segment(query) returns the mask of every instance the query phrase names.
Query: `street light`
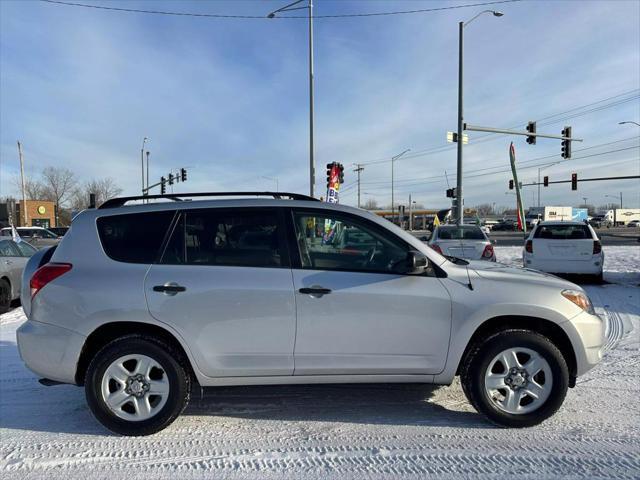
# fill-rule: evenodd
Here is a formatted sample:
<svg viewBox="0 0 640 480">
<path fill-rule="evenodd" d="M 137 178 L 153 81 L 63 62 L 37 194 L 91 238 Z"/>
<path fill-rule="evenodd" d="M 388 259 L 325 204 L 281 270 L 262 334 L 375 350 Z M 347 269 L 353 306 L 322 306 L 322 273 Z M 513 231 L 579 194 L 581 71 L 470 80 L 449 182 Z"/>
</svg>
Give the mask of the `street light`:
<svg viewBox="0 0 640 480">
<path fill-rule="evenodd" d="M 274 177 L 265 176 L 261 176 L 261 178 L 269 180 L 274 181 L 276 185 L 276 192 L 280 191 L 279 190 L 279 185 L 278 178 Z"/>
<path fill-rule="evenodd" d="M 456 222 L 459 226 L 463 224 L 463 193 L 462 189 L 463 167 L 463 65 L 464 27 L 468 25 L 484 13 L 490 13 L 497 18 L 505 15 L 501 12 L 492 10 L 484 10 L 476 15 L 467 22 L 459 22 L 459 49 L 458 102 L 458 117 L 457 140 L 457 177 L 456 200 Z"/>
<path fill-rule="evenodd" d="M 607 194 L 603 196 L 607 197 L 614 198 L 617 200 L 619 199 L 620 203 L 620 207 L 622 210 L 623 206 L 622 197 L 622 192 L 620 192 L 619 196 L 617 195 L 609 195 Z"/>
<path fill-rule="evenodd" d="M 287 5 L 268 14 L 266 18 L 275 18 L 277 13 L 282 12 L 304 9 L 308 8 L 309 12 L 309 20 L 308 24 L 309 38 L 309 108 L 309 146 L 310 150 L 309 159 L 310 187 L 310 196 L 314 198 L 315 188 L 315 171 L 314 148 L 314 95 L 313 50 L 313 5 L 312 0 L 308 0 L 308 6 L 294 7 L 304 0 L 297 0 Z"/>
<path fill-rule="evenodd" d="M 394 163 L 395 161 L 406 153 L 410 151 L 410 149 L 407 149 L 395 156 L 391 159 L 391 200 L 392 220 L 394 219 L 395 215 L 394 192 Z"/>
<path fill-rule="evenodd" d="M 145 136 L 143 139 L 141 151 L 141 161 L 142 181 L 142 195 L 146 194 L 145 193 L 145 177 L 144 156 L 144 151 L 146 142 L 149 140 L 148 137 Z"/>
<path fill-rule="evenodd" d="M 540 184 L 540 177 L 541 171 L 545 169 L 555 165 L 559 163 L 561 163 L 561 161 L 557 161 L 559 162 L 554 162 L 548 165 L 544 166 L 538 168 L 538 179 L 537 183 L 538 191 L 538 199 L 537 206 L 540 207 L 541 205 L 540 197 L 541 193 Z"/>
<path fill-rule="evenodd" d="M 622 121 L 624 122 L 619 122 L 619 125 L 628 124 L 633 124 L 640 127 L 640 123 L 633 121 Z"/>
</svg>

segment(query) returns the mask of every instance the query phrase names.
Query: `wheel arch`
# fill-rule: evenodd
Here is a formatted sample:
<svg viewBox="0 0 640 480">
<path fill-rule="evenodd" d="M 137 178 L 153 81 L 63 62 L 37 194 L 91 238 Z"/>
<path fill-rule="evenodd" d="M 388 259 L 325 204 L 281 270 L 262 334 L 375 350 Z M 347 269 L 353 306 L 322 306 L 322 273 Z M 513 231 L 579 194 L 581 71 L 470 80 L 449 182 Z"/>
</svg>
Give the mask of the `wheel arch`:
<svg viewBox="0 0 640 480">
<path fill-rule="evenodd" d="M 499 316 L 488 319 L 484 322 L 475 330 L 459 360 L 455 375 L 459 375 L 461 367 L 464 363 L 467 356 L 474 346 L 483 339 L 492 334 L 507 329 L 521 329 L 530 330 L 541 334 L 548 338 L 560 351 L 565 359 L 569 368 L 570 382 L 569 386 L 574 387 L 577 374 L 577 361 L 574 349 L 569 337 L 562 327 L 556 323 L 542 318 L 526 316 Z"/>
<path fill-rule="evenodd" d="M 97 328 L 87 337 L 81 351 L 76 368 L 75 379 L 75 383 L 81 387 L 84 383 L 85 376 L 89 365 L 92 359 L 98 351 L 110 342 L 118 338 L 130 335 L 145 335 L 166 344 L 179 354 L 191 377 L 191 381 L 197 384 L 198 379 L 190 359 L 185 349 L 178 339 L 168 330 L 155 324 L 139 322 L 111 322 L 102 325 Z"/>
</svg>

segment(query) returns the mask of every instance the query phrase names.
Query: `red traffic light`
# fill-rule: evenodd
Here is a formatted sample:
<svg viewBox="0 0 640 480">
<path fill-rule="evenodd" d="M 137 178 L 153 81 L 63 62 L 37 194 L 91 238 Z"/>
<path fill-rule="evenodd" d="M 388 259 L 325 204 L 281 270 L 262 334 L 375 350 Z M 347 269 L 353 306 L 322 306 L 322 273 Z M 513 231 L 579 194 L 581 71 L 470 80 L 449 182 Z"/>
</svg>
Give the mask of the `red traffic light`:
<svg viewBox="0 0 640 480">
<path fill-rule="evenodd" d="M 549 183 L 549 178 L 548 176 L 544 176 L 543 181 L 543 183 L 544 187 L 548 187 Z"/>
<path fill-rule="evenodd" d="M 572 173 L 571 178 L 571 189 L 575 191 L 577 188 L 578 178 L 577 173 Z"/>
</svg>

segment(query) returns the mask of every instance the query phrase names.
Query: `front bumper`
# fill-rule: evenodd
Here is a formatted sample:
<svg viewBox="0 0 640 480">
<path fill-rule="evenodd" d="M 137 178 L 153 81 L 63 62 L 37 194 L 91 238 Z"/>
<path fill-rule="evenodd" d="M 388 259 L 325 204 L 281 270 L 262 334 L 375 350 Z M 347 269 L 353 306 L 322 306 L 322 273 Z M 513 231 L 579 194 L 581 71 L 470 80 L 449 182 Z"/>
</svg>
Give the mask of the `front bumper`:
<svg viewBox="0 0 640 480">
<path fill-rule="evenodd" d="M 586 373 L 594 367 L 601 361 L 603 353 L 605 341 L 605 321 L 597 315 L 586 312 L 582 312 L 571 320 L 562 324 L 573 346 L 577 365 L 577 369 L 576 376 L 580 376 Z"/>
<path fill-rule="evenodd" d="M 75 384 L 75 375 L 79 357 L 86 338 L 82 335 L 64 328 L 45 323 L 30 320 L 23 323 L 17 331 L 17 342 L 20 356 L 30 370 L 42 377 L 64 383 Z"/>
</svg>

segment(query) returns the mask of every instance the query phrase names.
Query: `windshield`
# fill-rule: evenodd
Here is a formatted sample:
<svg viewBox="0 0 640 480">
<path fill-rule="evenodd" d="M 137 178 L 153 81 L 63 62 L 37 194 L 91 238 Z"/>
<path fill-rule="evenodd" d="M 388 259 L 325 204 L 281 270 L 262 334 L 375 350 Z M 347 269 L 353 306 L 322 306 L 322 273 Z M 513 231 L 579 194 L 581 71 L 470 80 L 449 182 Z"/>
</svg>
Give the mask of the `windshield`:
<svg viewBox="0 0 640 480">
<path fill-rule="evenodd" d="M 437 238 L 443 240 L 484 240 L 486 239 L 481 229 L 475 226 L 464 226 L 460 227 L 456 226 L 446 226 L 442 227 L 439 227 L 437 234 Z"/>
</svg>

